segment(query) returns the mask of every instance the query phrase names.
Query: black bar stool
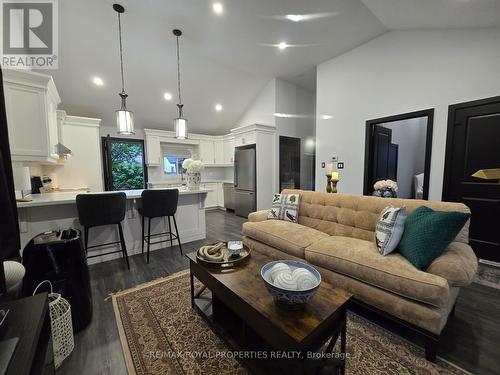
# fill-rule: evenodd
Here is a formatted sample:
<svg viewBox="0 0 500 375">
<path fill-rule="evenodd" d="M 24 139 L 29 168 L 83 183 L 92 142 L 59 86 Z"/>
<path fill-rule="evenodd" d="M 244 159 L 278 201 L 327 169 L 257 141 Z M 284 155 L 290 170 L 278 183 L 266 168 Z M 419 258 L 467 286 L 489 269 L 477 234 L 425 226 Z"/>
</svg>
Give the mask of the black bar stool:
<svg viewBox="0 0 500 375">
<path fill-rule="evenodd" d="M 121 223 L 125 216 L 126 208 L 126 194 L 122 192 L 114 193 L 86 194 L 80 194 L 76 196 L 76 203 L 78 211 L 80 224 L 84 227 L 84 243 L 87 259 L 121 252 L 126 261 L 128 270 L 130 269 L 127 251 Z M 105 225 L 117 225 L 119 232 L 119 241 L 111 242 L 88 247 L 89 229 L 93 227 L 103 226 Z M 95 255 L 88 255 L 88 250 L 100 247 L 114 245 L 120 244 L 120 250 L 113 251 L 106 253 Z"/>
<path fill-rule="evenodd" d="M 175 215 L 178 204 L 178 197 L 179 193 L 178 189 L 157 189 L 153 190 L 144 190 L 142 193 L 142 208 L 137 209 L 142 216 L 142 253 L 144 253 L 144 242 L 147 242 L 147 263 L 149 263 L 150 245 L 160 243 L 166 240 L 151 242 L 151 237 L 167 236 L 170 241 L 171 247 L 173 247 L 173 240 L 177 238 L 181 255 L 182 253 L 182 248 L 179 236 Z M 161 233 L 151 234 L 151 218 L 167 217 L 168 221 L 168 231 Z M 145 237 L 145 218 L 148 218 L 148 233 Z M 175 229 L 175 234 L 172 233 L 171 223 L 170 218 L 173 218 Z"/>
</svg>

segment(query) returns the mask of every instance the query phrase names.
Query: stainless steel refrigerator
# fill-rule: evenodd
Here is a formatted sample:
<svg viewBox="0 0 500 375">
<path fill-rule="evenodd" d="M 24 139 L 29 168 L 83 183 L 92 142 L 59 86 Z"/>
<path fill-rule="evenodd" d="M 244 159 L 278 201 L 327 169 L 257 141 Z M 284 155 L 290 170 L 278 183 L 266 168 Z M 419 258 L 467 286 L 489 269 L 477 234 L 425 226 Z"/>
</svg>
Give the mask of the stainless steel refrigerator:
<svg viewBox="0 0 500 375">
<path fill-rule="evenodd" d="M 244 146 L 235 148 L 234 171 L 234 207 L 236 216 L 248 217 L 248 214 L 256 210 L 256 152 L 255 145 L 251 146 Z"/>
</svg>

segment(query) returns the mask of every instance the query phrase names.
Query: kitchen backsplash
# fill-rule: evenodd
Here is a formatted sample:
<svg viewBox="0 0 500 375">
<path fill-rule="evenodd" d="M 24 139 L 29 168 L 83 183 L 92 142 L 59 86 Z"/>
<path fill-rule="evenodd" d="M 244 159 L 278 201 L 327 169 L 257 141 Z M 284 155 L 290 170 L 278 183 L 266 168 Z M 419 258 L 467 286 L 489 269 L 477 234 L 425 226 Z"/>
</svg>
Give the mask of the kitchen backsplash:
<svg viewBox="0 0 500 375">
<path fill-rule="evenodd" d="M 234 171 L 232 167 L 212 167 L 210 168 L 205 168 L 201 173 L 201 177 L 202 181 L 233 181 L 234 175 Z M 153 182 L 163 181 L 174 182 L 181 181 L 180 177 L 176 178 L 166 175 L 161 167 L 148 167 L 148 181 Z"/>
</svg>

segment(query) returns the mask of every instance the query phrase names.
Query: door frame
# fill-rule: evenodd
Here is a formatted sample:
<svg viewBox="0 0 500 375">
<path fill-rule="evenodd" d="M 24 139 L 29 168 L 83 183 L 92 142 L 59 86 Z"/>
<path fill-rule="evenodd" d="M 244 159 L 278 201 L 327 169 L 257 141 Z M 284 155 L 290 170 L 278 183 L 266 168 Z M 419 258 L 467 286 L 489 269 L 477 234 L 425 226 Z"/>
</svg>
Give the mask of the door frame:
<svg viewBox="0 0 500 375">
<path fill-rule="evenodd" d="M 148 169 L 146 164 L 145 145 L 143 139 L 128 138 L 112 137 L 108 134 L 107 136 L 101 136 L 101 147 L 103 167 L 103 171 L 104 191 L 111 191 L 112 183 L 112 171 L 110 161 L 110 155 L 108 155 L 107 146 L 108 148 L 108 141 L 112 141 L 134 143 L 142 144 L 143 156 L 142 156 L 144 179 L 144 188 L 147 189 L 148 177 Z"/>
<path fill-rule="evenodd" d="M 368 120 L 366 122 L 365 137 L 365 153 L 364 172 L 363 195 L 369 195 L 372 189 L 371 182 L 372 176 L 373 154 L 374 147 L 373 140 L 373 132 L 375 125 L 383 123 L 399 121 L 422 117 L 427 117 L 426 144 L 425 157 L 424 174 L 423 197 L 424 201 L 428 199 L 429 191 L 430 172 L 432 149 L 433 130 L 434 108 L 427 109 L 401 114 L 380 118 Z"/>
<path fill-rule="evenodd" d="M 451 169 L 453 161 L 451 153 L 452 153 L 454 138 L 454 131 L 456 114 L 457 110 L 466 109 L 466 108 L 497 103 L 500 103 L 500 96 L 493 97 L 455 104 L 448 106 L 447 136 L 446 137 L 445 160 L 443 175 L 442 201 L 450 201 L 451 177 Z"/>
</svg>

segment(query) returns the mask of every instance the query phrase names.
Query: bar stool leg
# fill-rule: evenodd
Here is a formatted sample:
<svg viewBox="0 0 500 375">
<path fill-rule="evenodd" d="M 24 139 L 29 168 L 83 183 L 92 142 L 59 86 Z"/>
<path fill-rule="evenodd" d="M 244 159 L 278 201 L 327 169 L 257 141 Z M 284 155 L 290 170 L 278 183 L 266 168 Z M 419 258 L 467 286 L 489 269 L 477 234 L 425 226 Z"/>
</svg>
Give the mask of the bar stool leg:
<svg viewBox="0 0 500 375">
<path fill-rule="evenodd" d="M 168 230 L 170 238 L 170 245 L 172 249 L 173 246 L 172 232 L 171 225 L 171 221 L 170 216 L 167 216 L 168 222 Z"/>
<path fill-rule="evenodd" d="M 127 251 L 125 242 L 121 223 L 118 223 L 119 233 L 122 251 L 123 255 L 125 258 L 127 265 L 127 267 L 130 271 L 130 268 Z"/>
<path fill-rule="evenodd" d="M 173 219 L 175 228 L 178 241 L 181 255 L 183 255 L 183 253 L 180 239 L 177 225 L 175 216 L 173 216 Z"/>
<path fill-rule="evenodd" d="M 142 228 L 141 237 L 141 254 L 145 253 L 144 252 L 144 225 L 145 223 L 144 216 L 142 216 L 142 223 L 141 230 Z"/>
<path fill-rule="evenodd" d="M 87 257 L 88 247 L 88 239 L 89 227 L 85 226 L 84 229 L 84 243 L 85 253 Z"/>
<path fill-rule="evenodd" d="M 150 240 L 151 222 L 151 218 L 148 218 L 148 232 L 147 249 L 147 262 L 149 265 L 150 255 Z"/>
</svg>

